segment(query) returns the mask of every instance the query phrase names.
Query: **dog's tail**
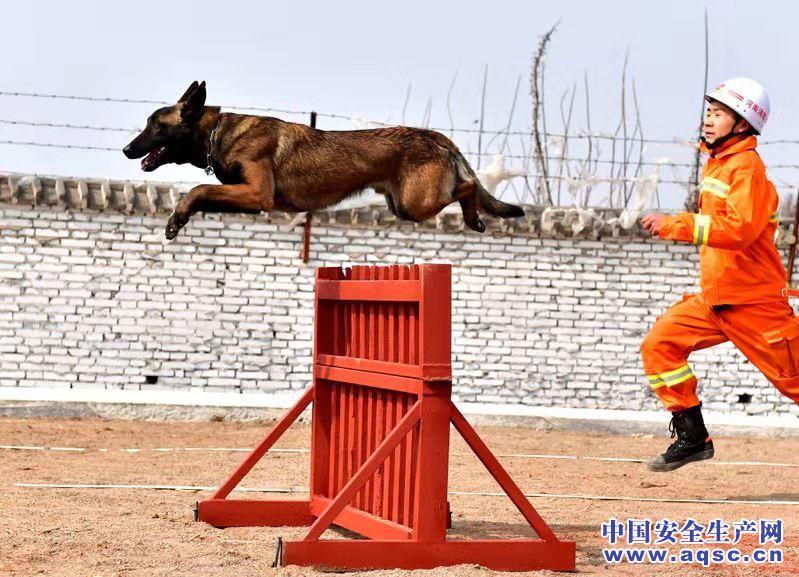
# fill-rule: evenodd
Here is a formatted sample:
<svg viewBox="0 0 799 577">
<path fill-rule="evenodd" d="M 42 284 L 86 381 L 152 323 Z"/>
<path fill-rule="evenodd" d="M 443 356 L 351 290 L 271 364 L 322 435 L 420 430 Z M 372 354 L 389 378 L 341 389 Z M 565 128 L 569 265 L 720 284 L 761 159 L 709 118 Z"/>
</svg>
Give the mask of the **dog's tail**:
<svg viewBox="0 0 799 577">
<path fill-rule="evenodd" d="M 478 196 L 481 207 L 492 216 L 502 218 L 510 218 L 521 217 L 525 215 L 523 209 L 519 206 L 504 202 L 491 195 L 482 185 L 478 184 Z"/>
<path fill-rule="evenodd" d="M 452 146 L 449 151 L 456 169 L 458 177 L 461 181 L 474 181 L 476 185 L 477 195 L 480 207 L 492 216 L 500 218 L 511 218 L 524 216 L 524 212 L 521 207 L 501 201 L 490 194 L 484 187 L 474 171 L 462 154 L 456 147 Z"/>
</svg>

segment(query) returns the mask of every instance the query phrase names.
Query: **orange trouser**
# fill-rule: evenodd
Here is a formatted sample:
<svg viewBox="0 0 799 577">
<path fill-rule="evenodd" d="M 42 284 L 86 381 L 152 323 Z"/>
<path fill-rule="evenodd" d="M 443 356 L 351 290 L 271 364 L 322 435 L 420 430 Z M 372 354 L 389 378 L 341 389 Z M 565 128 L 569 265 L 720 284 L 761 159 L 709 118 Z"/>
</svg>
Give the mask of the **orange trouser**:
<svg viewBox="0 0 799 577">
<path fill-rule="evenodd" d="M 697 381 L 687 361 L 691 352 L 720 344 L 729 340 L 769 379 L 781 393 L 799 404 L 799 320 L 785 300 L 762 304 L 707 306 L 700 295 L 688 295 L 658 318 L 641 346 L 644 370 L 648 377 L 650 385 L 669 412 L 698 406 Z"/>
</svg>

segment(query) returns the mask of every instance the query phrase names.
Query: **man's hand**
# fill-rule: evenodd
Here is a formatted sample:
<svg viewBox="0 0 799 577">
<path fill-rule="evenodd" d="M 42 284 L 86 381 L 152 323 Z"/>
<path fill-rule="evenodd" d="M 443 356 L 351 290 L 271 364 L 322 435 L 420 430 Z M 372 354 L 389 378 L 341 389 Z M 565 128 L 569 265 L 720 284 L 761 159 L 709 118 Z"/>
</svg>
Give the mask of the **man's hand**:
<svg viewBox="0 0 799 577">
<path fill-rule="evenodd" d="M 649 214 L 642 217 L 642 224 L 645 229 L 650 230 L 653 236 L 657 236 L 659 235 L 663 217 L 665 215 L 659 214 Z"/>
</svg>

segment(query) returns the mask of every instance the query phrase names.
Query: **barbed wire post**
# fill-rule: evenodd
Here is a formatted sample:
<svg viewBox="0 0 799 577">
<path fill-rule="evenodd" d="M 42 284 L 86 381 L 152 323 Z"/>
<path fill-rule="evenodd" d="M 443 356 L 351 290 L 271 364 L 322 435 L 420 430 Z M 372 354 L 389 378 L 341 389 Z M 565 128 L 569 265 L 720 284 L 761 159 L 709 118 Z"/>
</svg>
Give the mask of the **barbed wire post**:
<svg viewBox="0 0 799 577">
<path fill-rule="evenodd" d="M 307 211 L 304 227 L 303 246 L 302 245 L 301 258 L 303 263 L 307 264 L 309 259 L 310 245 L 310 238 L 314 211 Z M 311 128 L 316 128 L 317 114 L 315 111 L 310 111 L 310 124 Z"/>
<path fill-rule="evenodd" d="M 792 277 L 797 249 L 797 242 L 799 242 L 799 188 L 797 188 L 797 196 L 795 206 L 795 214 L 792 233 L 793 237 L 789 252 L 789 258 L 787 276 L 787 285 L 792 287 Z"/>
<path fill-rule="evenodd" d="M 545 34 L 540 37 L 538 48 L 534 56 L 531 72 L 531 91 L 533 110 L 532 117 L 533 137 L 535 148 L 535 154 L 539 170 L 543 176 L 543 187 L 547 204 L 552 205 L 553 201 L 550 190 L 548 175 L 548 168 L 545 150 L 546 128 L 545 119 L 543 85 L 543 60 L 547 45 L 559 23 L 555 23 Z M 543 143 L 541 131 L 543 130 Z"/>
<path fill-rule="evenodd" d="M 698 146 L 694 156 L 694 165 L 692 168 L 691 180 L 692 186 L 689 190 L 685 205 L 686 210 L 690 212 L 698 212 L 699 188 L 699 181 L 701 170 L 701 150 Z M 705 8 L 704 19 L 705 58 L 704 67 L 704 87 L 699 127 L 698 128 L 698 136 L 701 136 L 702 128 L 704 123 L 705 107 L 704 95 L 707 94 L 709 59 L 709 29 L 707 8 Z"/>
</svg>

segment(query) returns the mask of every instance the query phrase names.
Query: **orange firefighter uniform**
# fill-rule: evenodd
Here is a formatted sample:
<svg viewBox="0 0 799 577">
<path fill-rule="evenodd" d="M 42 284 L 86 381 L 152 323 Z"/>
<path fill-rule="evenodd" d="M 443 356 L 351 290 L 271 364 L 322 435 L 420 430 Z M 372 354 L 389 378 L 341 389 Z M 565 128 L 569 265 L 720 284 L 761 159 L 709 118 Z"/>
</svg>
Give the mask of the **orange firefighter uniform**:
<svg viewBox="0 0 799 577">
<path fill-rule="evenodd" d="M 660 238 L 700 244 L 700 294 L 688 295 L 658 318 L 641 347 L 644 368 L 651 387 L 668 410 L 677 411 L 699 405 L 696 379 L 688 363 L 690 352 L 730 341 L 785 395 L 799 404 L 799 323 L 787 301 L 785 270 L 774 242 L 777 219 L 778 195 L 756 150 L 757 140 L 753 135 L 730 140 L 724 146 L 709 152 L 710 156 L 703 169 L 698 214 L 688 213 L 664 217 L 659 232 Z"/>
</svg>

